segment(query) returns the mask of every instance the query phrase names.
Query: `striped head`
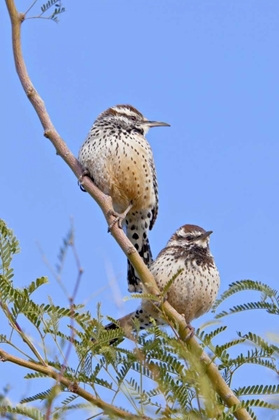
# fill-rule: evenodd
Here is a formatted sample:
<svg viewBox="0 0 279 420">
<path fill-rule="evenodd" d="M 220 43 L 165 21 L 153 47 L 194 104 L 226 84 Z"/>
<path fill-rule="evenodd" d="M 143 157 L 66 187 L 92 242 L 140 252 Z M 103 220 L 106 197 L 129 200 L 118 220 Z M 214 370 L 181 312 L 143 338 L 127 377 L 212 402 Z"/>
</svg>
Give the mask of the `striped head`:
<svg viewBox="0 0 279 420">
<path fill-rule="evenodd" d="M 94 124 L 94 126 L 103 127 L 110 127 L 113 129 L 123 130 L 129 133 L 138 133 L 144 136 L 148 132 L 149 128 L 154 127 L 165 126 L 169 126 L 169 124 L 162 122 L 155 121 L 151 121 L 145 118 L 137 109 L 130 105 L 117 105 L 108 109 L 99 115 Z"/>
<path fill-rule="evenodd" d="M 179 228 L 173 235 L 168 242 L 167 247 L 176 247 L 176 246 L 185 248 L 189 250 L 193 248 L 199 248 L 208 249 L 209 253 L 209 237 L 212 233 L 212 231 L 206 231 L 200 227 L 195 225 L 191 225 L 187 224 Z"/>
</svg>

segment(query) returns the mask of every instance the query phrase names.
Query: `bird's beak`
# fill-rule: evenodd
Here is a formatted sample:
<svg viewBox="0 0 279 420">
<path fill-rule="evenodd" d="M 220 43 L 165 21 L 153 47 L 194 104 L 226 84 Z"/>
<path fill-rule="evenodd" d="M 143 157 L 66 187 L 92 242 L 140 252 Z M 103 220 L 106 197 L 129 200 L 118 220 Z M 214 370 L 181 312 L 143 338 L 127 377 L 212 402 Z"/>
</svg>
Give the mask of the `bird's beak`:
<svg viewBox="0 0 279 420">
<path fill-rule="evenodd" d="M 167 126 L 169 127 L 170 126 L 169 124 L 164 122 L 150 121 L 144 121 L 143 123 L 149 127 L 150 128 L 154 127 Z"/>
<path fill-rule="evenodd" d="M 203 239 L 205 239 L 210 236 L 213 232 L 214 231 L 208 231 L 204 233 L 198 237 L 198 240 Z"/>
</svg>

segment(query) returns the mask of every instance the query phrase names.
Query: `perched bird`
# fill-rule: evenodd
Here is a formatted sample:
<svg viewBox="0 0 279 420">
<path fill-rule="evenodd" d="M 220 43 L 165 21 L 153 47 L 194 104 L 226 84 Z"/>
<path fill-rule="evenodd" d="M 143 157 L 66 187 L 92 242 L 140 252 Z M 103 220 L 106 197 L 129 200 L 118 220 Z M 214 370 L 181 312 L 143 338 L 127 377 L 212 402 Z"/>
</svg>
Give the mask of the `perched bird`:
<svg viewBox="0 0 279 420">
<path fill-rule="evenodd" d="M 155 166 L 151 148 L 145 137 L 150 127 L 169 126 L 167 123 L 147 120 L 137 109 L 130 105 L 117 105 L 106 110 L 97 118 L 79 152 L 78 159 L 85 171 L 91 178 L 97 187 L 106 194 L 111 196 L 113 204 L 113 214 L 116 218 L 114 224 L 117 220 L 120 226 L 125 219 L 127 236 L 139 253 L 147 266 L 152 262 L 152 255 L 148 239 L 148 230 L 152 229 L 158 213 L 158 187 Z M 140 279 L 128 260 L 128 291 L 133 292 L 141 292 L 142 288 Z"/>
<path fill-rule="evenodd" d="M 184 225 L 177 230 L 150 266 L 150 270 L 153 275 L 158 287 L 161 291 L 175 275 L 177 275 L 170 287 L 167 293 L 166 299 L 173 308 L 179 313 L 185 317 L 185 321 L 190 325 L 191 321 L 199 317 L 211 309 L 217 295 L 220 283 L 219 273 L 217 269 L 212 255 L 209 248 L 209 237 L 213 231 L 206 231 L 201 227 L 193 225 Z M 118 320 L 118 325 L 111 323 L 106 326 L 105 329 L 117 329 L 119 324 L 128 335 L 135 327 L 135 319 L 142 330 L 152 325 L 150 317 L 156 320 L 157 324 L 162 325 L 166 322 L 160 317 L 160 313 L 154 302 L 146 300 L 142 300 L 141 306 L 134 312 L 129 314 Z"/>
</svg>

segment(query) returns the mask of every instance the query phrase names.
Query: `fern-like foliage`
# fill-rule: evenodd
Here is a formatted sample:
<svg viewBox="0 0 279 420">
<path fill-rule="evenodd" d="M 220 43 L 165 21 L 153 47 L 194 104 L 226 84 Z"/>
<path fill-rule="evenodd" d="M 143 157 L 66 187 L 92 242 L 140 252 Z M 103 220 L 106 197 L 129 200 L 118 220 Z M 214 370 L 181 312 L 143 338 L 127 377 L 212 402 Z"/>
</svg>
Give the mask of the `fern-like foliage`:
<svg viewBox="0 0 279 420">
<path fill-rule="evenodd" d="M 53 389 L 48 389 L 46 390 L 36 394 L 33 396 L 25 398 L 20 401 L 21 404 L 32 402 L 38 400 L 45 400 L 49 398 L 51 394 L 52 390 Z"/>
<path fill-rule="evenodd" d="M 184 269 L 179 269 L 171 278 L 164 287 L 162 291 L 162 296 L 163 298 L 166 297 L 169 290 L 173 283 L 179 275 L 183 270 Z"/>
<path fill-rule="evenodd" d="M 279 385 L 251 385 L 253 386 L 249 386 L 241 387 L 239 388 L 234 390 L 235 394 L 240 396 L 249 395 L 278 395 L 279 393 Z"/>
<path fill-rule="evenodd" d="M 14 235 L 12 230 L 7 227 L 4 221 L 0 219 L 0 274 L 7 282 L 11 280 L 13 276 L 13 271 L 10 265 L 12 260 L 13 256 L 20 251 L 18 239 Z"/>
<path fill-rule="evenodd" d="M 279 294 L 277 290 L 273 289 L 266 284 L 259 282 L 251 280 L 241 280 L 233 283 L 229 285 L 229 289 L 223 293 L 221 297 L 216 301 L 214 305 L 213 310 L 215 312 L 218 306 L 231 296 L 237 293 L 245 291 L 256 291 L 260 292 L 260 296 L 261 300 L 256 302 L 247 302 L 243 304 L 237 305 L 234 306 L 227 311 L 223 311 L 216 315 L 216 318 L 222 318 L 226 316 L 245 311 L 258 309 L 265 310 L 271 314 L 279 315 Z"/>
<path fill-rule="evenodd" d="M 279 315 L 279 308 L 275 304 L 267 302 L 259 301 L 257 302 L 250 302 L 238 305 L 233 306 L 229 311 L 223 311 L 220 313 L 216 315 L 216 319 L 222 318 L 228 315 L 250 310 L 256 310 L 263 309 L 267 311 L 268 313 L 273 314 Z"/>
<path fill-rule="evenodd" d="M 25 379 L 29 379 L 42 378 L 46 378 L 49 376 L 46 374 L 44 374 L 40 372 L 31 372 L 33 373 L 29 373 L 24 376 Z"/>
<path fill-rule="evenodd" d="M 41 16 L 51 9 L 53 7 L 54 7 L 54 11 L 48 16 L 48 18 L 56 22 L 58 22 L 58 15 L 59 15 L 64 12 L 65 12 L 65 8 L 62 5 L 62 1 L 60 0 L 49 0 L 41 6 Z"/>
<path fill-rule="evenodd" d="M 35 420 L 45 420 L 44 416 L 41 412 L 41 410 L 34 408 L 30 408 L 23 405 L 17 405 L 16 407 L 8 406 L 0 406 L 0 412 L 3 416 L 7 413 L 11 413 L 21 415 L 25 417 L 23 418 L 27 418 Z"/>
<path fill-rule="evenodd" d="M 212 339 L 216 337 L 221 333 L 225 331 L 228 328 L 225 326 L 221 326 L 209 333 L 207 333 L 203 330 L 197 329 L 196 334 L 196 335 L 204 344 L 205 345 L 209 345 L 207 344 L 211 343 Z"/>
<path fill-rule="evenodd" d="M 216 394 L 213 386 L 206 374 L 206 367 L 199 363 L 199 355 L 193 355 L 186 344 L 160 327 L 151 319 L 152 327 L 141 333 L 139 329 L 130 340 L 131 351 L 125 348 L 125 331 L 121 328 L 106 330 L 103 325 L 104 318 L 98 305 L 97 318 L 92 318 L 90 313 L 82 305 L 72 302 L 68 306 L 58 305 L 54 298 L 49 298 L 49 303 L 38 304 L 35 300 L 35 291 L 45 285 L 48 280 L 44 277 L 38 278 L 22 289 L 16 288 L 13 283 L 12 257 L 19 249 L 18 241 L 2 220 L 0 226 L 0 262 L 1 266 L 0 285 L 1 307 L 11 328 L 20 333 L 24 343 L 28 343 L 28 338 L 20 329 L 17 320 L 24 317 L 35 330 L 41 340 L 40 345 L 44 352 L 43 366 L 47 366 L 70 383 L 69 389 L 64 385 L 54 382 L 35 394 L 24 398 L 19 405 L 6 404 L 0 408 L 0 413 L 10 413 L 36 419 L 44 419 L 44 414 L 33 405 L 43 402 L 46 407 L 52 407 L 52 418 L 63 417 L 65 412 L 87 408 L 87 403 L 75 393 L 76 387 L 84 388 L 99 400 L 103 398 L 113 406 L 117 407 L 117 399 L 120 394 L 125 398 L 131 411 L 140 418 L 185 419 L 233 419 L 236 408 L 244 407 L 253 419 L 257 419 L 256 410 L 263 408 L 273 410 L 279 408 L 276 404 L 271 404 L 265 397 L 279 394 L 278 384 L 250 384 L 234 390 L 242 401 L 238 407 L 227 408 Z M 201 350 L 209 352 L 211 359 L 229 386 L 234 386 L 234 373 L 245 366 L 251 364 L 269 369 L 278 374 L 277 365 L 279 350 L 277 345 L 269 342 L 252 332 L 245 333 L 239 332 L 237 338 L 224 341 L 223 334 L 228 327 L 208 325 L 196 331 L 196 336 L 201 345 Z M 260 301 L 236 306 L 218 315 L 219 317 L 245 310 L 263 309 L 278 315 L 278 292 L 263 284 L 249 279 L 232 284 L 227 292 L 223 294 L 216 307 L 235 293 L 250 290 L 261 292 Z M 63 242 L 58 259 L 57 274 L 61 274 L 68 254 L 67 249 L 75 238 L 71 229 Z M 148 295 L 135 295 L 134 298 L 145 298 L 160 303 L 177 276 L 173 276 L 160 297 Z M 39 381 L 42 386 L 48 375 L 34 369 L 25 378 Z M 75 362 L 72 367 L 62 350 L 70 348 L 75 357 Z M 46 343 L 49 339 L 57 345 L 57 353 L 49 353 Z M 6 345 L 15 347 L 11 339 L 2 334 L 0 341 Z M 42 363 L 42 356 L 38 359 L 38 351 L 34 350 L 32 357 L 39 367 Z M 117 319 L 106 317 L 117 326 Z M 108 411 L 107 416 L 115 418 L 114 414 Z M 23 356 L 30 360 L 23 351 Z M 29 351 L 34 348 L 30 344 Z"/>
<path fill-rule="evenodd" d="M 267 356 L 267 357 L 271 356 L 275 353 L 277 353 L 277 357 L 279 354 L 279 347 L 274 344 L 270 344 L 265 340 L 261 337 L 253 333 L 249 332 L 243 336 L 241 332 L 238 332 L 238 335 L 243 338 L 252 342 L 264 352 Z"/>
<path fill-rule="evenodd" d="M 63 239 L 63 243 L 61 247 L 60 248 L 58 256 L 58 262 L 56 265 L 56 269 L 58 274 L 60 275 L 62 272 L 69 247 L 70 247 L 74 240 L 74 230 L 73 226 L 71 226 L 65 237 Z"/>
<path fill-rule="evenodd" d="M 212 310 L 215 311 L 218 306 L 228 298 L 233 295 L 240 292 L 245 291 L 251 290 L 258 291 L 262 293 L 262 300 L 266 300 L 266 298 L 271 298 L 276 297 L 278 296 L 278 292 L 274 289 L 270 288 L 268 285 L 261 282 L 250 280 L 243 280 L 235 282 L 234 282 L 230 284 L 228 290 L 227 290 L 222 294 L 220 298 L 216 300 Z"/>
</svg>

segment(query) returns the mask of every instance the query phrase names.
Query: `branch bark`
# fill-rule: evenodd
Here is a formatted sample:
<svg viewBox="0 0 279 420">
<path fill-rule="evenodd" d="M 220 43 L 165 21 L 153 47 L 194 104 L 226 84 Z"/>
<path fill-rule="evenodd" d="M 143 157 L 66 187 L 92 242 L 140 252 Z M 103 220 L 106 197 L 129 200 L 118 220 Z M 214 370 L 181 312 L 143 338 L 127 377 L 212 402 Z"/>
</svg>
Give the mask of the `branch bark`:
<svg viewBox="0 0 279 420">
<path fill-rule="evenodd" d="M 21 43 L 21 25 L 25 18 L 24 14 L 18 12 L 13 0 L 5 0 L 11 21 L 13 50 L 16 70 L 23 88 L 27 96 L 35 110 L 40 120 L 44 130 L 44 135 L 51 141 L 57 152 L 71 169 L 78 179 L 82 176 L 82 167 L 67 146 L 56 130 L 52 123 L 43 101 L 34 87 L 29 77 L 22 54 Z M 216 391 L 228 407 L 240 404 L 239 400 L 228 386 L 220 374 L 216 366 L 205 352 L 201 352 L 201 348 L 196 339 L 193 337 L 186 341 L 189 348 L 190 348 L 193 355 L 198 355 L 207 375 Z M 135 268 L 139 275 L 144 285 L 150 294 L 159 295 L 159 290 L 153 277 L 141 258 L 124 233 L 122 229 L 120 230 L 116 222 L 110 232 Z M 89 177 L 84 177 L 83 182 L 83 186 L 100 207 L 109 225 L 113 222 L 113 216 L 108 216 L 113 209 L 111 198 L 100 191 L 94 184 Z M 171 307 L 168 302 L 163 302 L 162 308 L 168 318 L 178 325 L 178 332 L 181 339 L 185 341 L 189 331 L 184 318 Z M 239 420 L 247 420 L 252 418 L 244 408 L 239 408 L 233 415 Z M 57 380 L 57 375 L 47 367 L 36 364 L 32 364 L 32 369 L 42 372 L 42 368 L 52 377 Z M 104 409 L 99 401 L 81 389 L 79 394 L 92 403 Z M 6 360 L 16 363 L 15 358 L 5 353 Z M 31 367 L 30 362 L 21 360 L 21 366 Z M 61 381 L 66 386 L 70 385 L 62 376 Z M 136 418 L 138 417 L 125 417 L 124 418 Z M 1 350 L 0 354 L 4 354 Z"/>
</svg>

